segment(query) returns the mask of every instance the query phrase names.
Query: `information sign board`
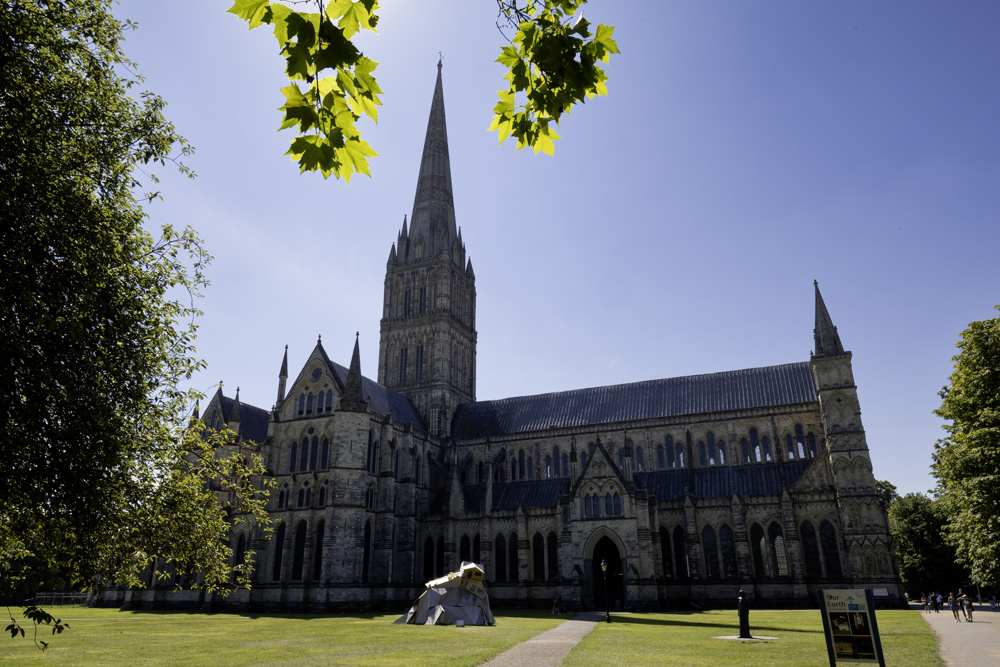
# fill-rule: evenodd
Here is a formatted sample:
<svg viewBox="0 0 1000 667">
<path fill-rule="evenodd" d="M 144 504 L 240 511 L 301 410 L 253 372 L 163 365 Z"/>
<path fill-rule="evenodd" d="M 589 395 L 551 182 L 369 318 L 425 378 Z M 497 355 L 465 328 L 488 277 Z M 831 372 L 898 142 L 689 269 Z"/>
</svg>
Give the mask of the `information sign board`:
<svg viewBox="0 0 1000 667">
<path fill-rule="evenodd" d="M 832 589 L 819 591 L 821 601 L 822 617 L 831 667 L 841 664 L 854 663 L 878 664 L 884 667 L 885 663 L 874 610 L 874 597 L 871 589 Z"/>
</svg>

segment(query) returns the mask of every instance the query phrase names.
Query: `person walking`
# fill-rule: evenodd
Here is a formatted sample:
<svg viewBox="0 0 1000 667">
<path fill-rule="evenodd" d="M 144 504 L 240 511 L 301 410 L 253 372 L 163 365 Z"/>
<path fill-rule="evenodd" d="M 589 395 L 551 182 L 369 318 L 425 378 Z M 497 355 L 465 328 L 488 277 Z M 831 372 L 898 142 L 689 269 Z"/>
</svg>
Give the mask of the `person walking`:
<svg viewBox="0 0 1000 667">
<path fill-rule="evenodd" d="M 959 615 L 959 604 L 954 593 L 952 591 L 949 595 L 948 600 L 949 606 L 953 613 L 956 624 L 961 622 Z"/>
<path fill-rule="evenodd" d="M 929 613 L 929 603 L 927 594 L 922 593 L 921 597 L 921 601 L 923 613 Z"/>
</svg>

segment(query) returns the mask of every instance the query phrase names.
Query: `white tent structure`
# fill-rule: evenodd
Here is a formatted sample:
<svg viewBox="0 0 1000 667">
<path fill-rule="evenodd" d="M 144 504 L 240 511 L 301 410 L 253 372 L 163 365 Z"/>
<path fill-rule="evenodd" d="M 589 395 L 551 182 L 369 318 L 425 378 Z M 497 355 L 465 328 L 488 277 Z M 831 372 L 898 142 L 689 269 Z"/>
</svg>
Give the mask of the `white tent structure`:
<svg viewBox="0 0 1000 667">
<path fill-rule="evenodd" d="M 495 620 L 490 609 L 489 601 L 484 582 L 484 571 L 481 566 L 471 562 L 463 562 L 458 571 L 430 581 L 425 584 L 426 588 L 414 604 L 396 623 L 426 624 L 488 625 L 494 624 Z"/>
</svg>

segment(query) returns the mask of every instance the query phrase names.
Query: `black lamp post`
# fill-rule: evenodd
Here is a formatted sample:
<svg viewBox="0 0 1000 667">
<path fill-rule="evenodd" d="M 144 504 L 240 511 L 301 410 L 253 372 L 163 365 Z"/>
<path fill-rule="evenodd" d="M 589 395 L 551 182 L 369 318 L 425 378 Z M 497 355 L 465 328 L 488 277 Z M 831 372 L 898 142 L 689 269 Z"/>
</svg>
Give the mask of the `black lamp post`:
<svg viewBox="0 0 1000 667">
<path fill-rule="evenodd" d="M 607 565 L 606 560 L 602 558 L 601 566 L 603 578 L 604 586 L 605 601 L 606 613 L 606 622 L 611 624 L 611 620 L 609 610 L 609 604 L 607 592 L 607 580 L 606 576 L 607 570 Z"/>
</svg>

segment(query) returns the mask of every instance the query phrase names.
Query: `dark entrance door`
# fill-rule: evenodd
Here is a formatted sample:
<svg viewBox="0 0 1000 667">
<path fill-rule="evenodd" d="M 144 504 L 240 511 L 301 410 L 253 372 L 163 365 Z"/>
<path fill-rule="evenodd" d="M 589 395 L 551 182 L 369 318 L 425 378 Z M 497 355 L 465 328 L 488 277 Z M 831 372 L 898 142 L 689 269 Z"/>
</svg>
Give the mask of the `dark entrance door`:
<svg viewBox="0 0 1000 667">
<path fill-rule="evenodd" d="M 598 541 L 594 548 L 591 564 L 592 589 L 594 593 L 593 597 L 596 609 L 601 610 L 605 609 L 605 576 L 606 576 L 607 608 L 613 611 L 624 607 L 623 562 L 617 547 L 611 539 L 605 536 Z M 603 560 L 607 565 L 606 574 L 602 571 L 601 564 Z"/>
</svg>

